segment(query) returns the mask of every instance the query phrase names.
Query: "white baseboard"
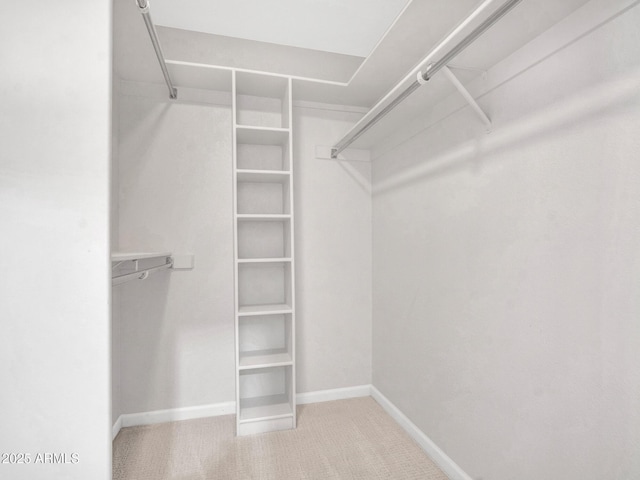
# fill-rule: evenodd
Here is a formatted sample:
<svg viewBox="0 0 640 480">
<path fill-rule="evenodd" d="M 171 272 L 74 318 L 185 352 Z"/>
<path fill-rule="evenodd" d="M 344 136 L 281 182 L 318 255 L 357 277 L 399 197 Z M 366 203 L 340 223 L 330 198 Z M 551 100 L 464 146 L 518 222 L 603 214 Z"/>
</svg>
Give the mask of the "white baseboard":
<svg viewBox="0 0 640 480">
<path fill-rule="evenodd" d="M 112 428 L 112 440 L 115 439 L 115 438 L 121 429 L 122 427 L 122 415 L 120 415 L 114 424 Z"/>
<path fill-rule="evenodd" d="M 235 413 L 235 402 L 232 401 L 200 406 L 169 409 L 120 415 L 113 428 L 113 439 L 117 434 L 121 428 L 133 426 L 148 425 L 176 421 L 203 418 L 215 416 L 231 414 Z"/>
<path fill-rule="evenodd" d="M 448 456 L 425 434 L 375 387 L 371 385 L 371 395 L 394 420 L 418 443 L 427 454 L 443 471 L 448 476 L 450 480 L 474 480 L 467 474 Z"/>
<path fill-rule="evenodd" d="M 169 409 L 120 415 L 113 427 L 113 438 L 115 438 L 121 429 L 125 427 L 156 424 L 175 421 L 210 417 L 235 413 L 235 401 L 192 407 Z M 296 394 L 296 403 L 304 404 L 359 397 L 370 396 L 371 392 L 370 384 L 358 386 Z"/>
<path fill-rule="evenodd" d="M 302 393 L 296 394 L 296 402 L 301 405 L 303 404 L 318 403 L 328 401 L 353 398 L 371 396 L 371 385 L 362 385 L 358 386 L 350 387 Z"/>
</svg>

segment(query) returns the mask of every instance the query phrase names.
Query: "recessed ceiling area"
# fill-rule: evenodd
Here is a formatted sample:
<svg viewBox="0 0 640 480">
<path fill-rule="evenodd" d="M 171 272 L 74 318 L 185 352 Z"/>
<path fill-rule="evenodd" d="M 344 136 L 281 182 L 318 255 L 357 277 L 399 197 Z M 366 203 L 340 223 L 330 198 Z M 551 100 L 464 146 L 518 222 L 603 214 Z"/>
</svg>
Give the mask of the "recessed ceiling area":
<svg viewBox="0 0 640 480">
<path fill-rule="evenodd" d="M 506 0 L 368 0 L 363 8 L 364 0 L 279 0 L 275 1 L 239 0 L 208 0 L 200 11 L 195 4 L 206 0 L 183 0 L 169 5 L 170 0 L 151 0 L 151 12 L 169 69 L 179 89 L 227 90 L 216 83 L 217 75 L 224 77 L 224 85 L 230 86 L 228 69 L 241 69 L 294 77 L 294 97 L 298 101 L 371 108 L 411 71 L 422 64 L 432 49 L 481 4 L 490 5 L 478 23 Z M 456 72 L 465 85 L 479 75 L 478 70 L 488 69 L 584 4 L 589 0 L 528 0 L 521 3 L 455 59 L 455 65 L 473 68 Z M 163 83 L 163 77 L 138 8 L 133 0 L 114 0 L 114 67 L 117 77 L 123 81 Z M 367 54 L 358 56 L 326 51 L 332 49 L 344 52 L 364 35 L 366 17 L 384 9 L 393 3 L 399 12 L 388 16 L 385 27 L 369 37 L 375 48 Z M 435 80 L 398 110 L 406 120 L 454 91 L 450 84 Z M 198 31 L 180 22 L 181 15 L 191 22 L 206 16 L 207 7 L 229 29 L 216 34 Z M 291 23 L 297 30 L 286 31 L 289 45 L 277 44 L 275 37 L 283 33 L 282 21 Z M 244 36 L 255 38 L 258 30 L 264 34 L 262 41 L 238 37 L 243 29 L 251 30 L 252 21 L 260 26 Z M 305 40 L 336 41 L 337 47 L 314 45 L 303 47 Z M 310 8 L 296 9 L 304 4 L 325 12 L 313 21 Z M 466 32 L 462 33 L 448 45 L 453 46 Z M 377 137 L 377 129 L 371 129 L 371 136 Z M 351 12 L 352 18 L 337 12 Z M 241 13 L 245 9 L 251 11 L 250 15 Z M 415 75 L 406 78 L 413 82 Z"/>
<path fill-rule="evenodd" d="M 362 57 L 367 57 L 410 0 L 279 0 L 275 2 L 262 0 L 182 0 L 178 2 L 171 0 L 152 0 L 151 6 L 154 22 L 159 25 L 187 30 L 297 47 Z"/>
</svg>

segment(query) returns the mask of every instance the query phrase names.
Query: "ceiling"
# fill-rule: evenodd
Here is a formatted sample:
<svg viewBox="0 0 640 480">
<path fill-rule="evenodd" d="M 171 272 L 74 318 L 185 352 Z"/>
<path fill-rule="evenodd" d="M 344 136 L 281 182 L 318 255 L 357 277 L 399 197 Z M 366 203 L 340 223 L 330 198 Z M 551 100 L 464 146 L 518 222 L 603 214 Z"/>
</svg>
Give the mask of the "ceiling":
<svg viewBox="0 0 640 480">
<path fill-rule="evenodd" d="M 154 21 L 158 25 L 211 34 L 356 56 L 365 57 L 371 52 L 409 0 L 279 0 L 275 1 L 255 0 L 182 0 L 178 2 L 171 0 L 154 0 L 151 5 Z"/>
</svg>

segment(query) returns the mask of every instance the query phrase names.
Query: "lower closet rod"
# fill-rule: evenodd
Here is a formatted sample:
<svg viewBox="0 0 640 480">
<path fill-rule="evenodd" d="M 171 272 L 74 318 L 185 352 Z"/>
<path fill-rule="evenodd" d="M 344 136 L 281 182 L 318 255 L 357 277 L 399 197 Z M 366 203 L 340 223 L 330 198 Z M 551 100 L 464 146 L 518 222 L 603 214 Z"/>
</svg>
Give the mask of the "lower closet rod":
<svg viewBox="0 0 640 480">
<path fill-rule="evenodd" d="M 147 278 L 149 274 L 158 271 L 172 268 L 174 264 L 170 261 L 168 263 L 158 266 L 143 270 L 138 271 L 131 273 L 118 276 L 112 278 L 112 285 L 116 285 L 127 282 L 127 281 L 137 279 L 143 280 Z"/>
<path fill-rule="evenodd" d="M 158 39 L 156 30 L 150 15 L 149 4 L 148 0 L 136 0 L 136 3 L 142 15 L 149 34 L 163 74 L 169 90 L 170 98 L 175 99 L 177 98 L 177 90 L 174 86 L 167 68 L 161 46 Z"/>
</svg>

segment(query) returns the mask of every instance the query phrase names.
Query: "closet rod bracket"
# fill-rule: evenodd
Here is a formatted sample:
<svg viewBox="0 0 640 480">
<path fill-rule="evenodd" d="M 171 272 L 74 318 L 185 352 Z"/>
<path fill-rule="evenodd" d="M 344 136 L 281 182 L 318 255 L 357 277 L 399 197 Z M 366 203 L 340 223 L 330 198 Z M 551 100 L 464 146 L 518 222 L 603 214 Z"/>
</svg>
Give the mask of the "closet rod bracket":
<svg viewBox="0 0 640 480">
<path fill-rule="evenodd" d="M 172 254 L 160 255 L 151 254 L 142 256 L 143 259 L 157 258 L 162 258 L 164 263 L 148 268 L 141 269 L 140 267 L 139 258 L 125 258 L 117 263 L 113 268 L 120 266 L 126 262 L 132 262 L 132 271 L 121 275 L 112 276 L 112 285 L 117 285 L 132 280 L 144 280 L 148 278 L 150 274 L 156 272 L 164 270 L 173 270 L 174 266 L 174 261 L 171 255 Z"/>
<path fill-rule="evenodd" d="M 485 126 L 488 134 L 492 129 L 492 123 L 490 119 L 486 114 L 467 89 L 453 73 L 448 66 L 445 66 L 441 68 L 445 76 L 453 85 L 477 115 Z"/>
</svg>

